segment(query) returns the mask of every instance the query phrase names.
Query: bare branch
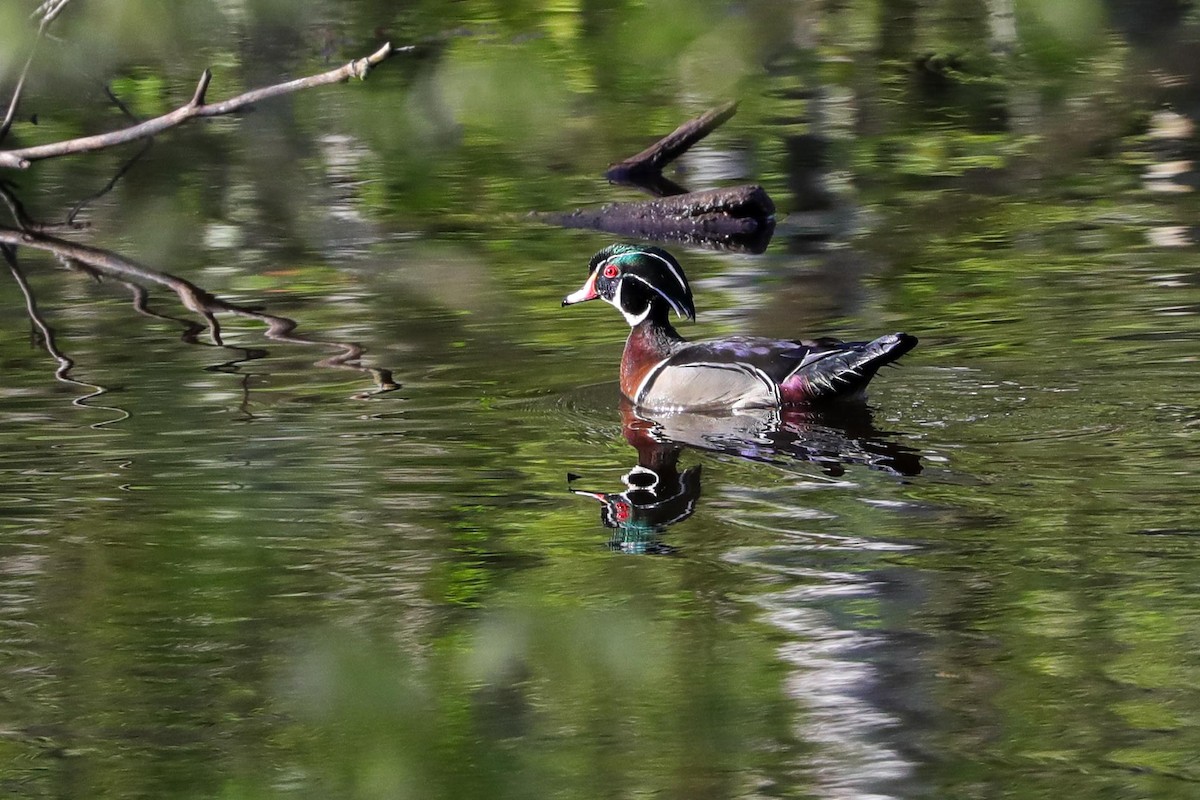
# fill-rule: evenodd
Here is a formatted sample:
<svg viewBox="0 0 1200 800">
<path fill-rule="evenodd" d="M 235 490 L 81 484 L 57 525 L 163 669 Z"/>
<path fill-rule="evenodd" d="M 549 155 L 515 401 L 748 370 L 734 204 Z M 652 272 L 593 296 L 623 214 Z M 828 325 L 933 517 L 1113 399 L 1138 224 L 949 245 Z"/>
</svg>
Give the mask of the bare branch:
<svg viewBox="0 0 1200 800">
<path fill-rule="evenodd" d="M 71 0 L 45 0 L 33 13 L 31 17 L 41 16 L 43 25 L 50 24 L 61 12 Z"/>
<path fill-rule="evenodd" d="M 266 99 L 308 88 L 344 81 L 352 77 L 364 78 L 371 69 L 396 53 L 412 51 L 414 46 L 395 48 L 389 42 L 367 57 L 350 62 L 339 68 L 315 75 L 250 91 L 221 102 L 208 104 L 204 98 L 212 74 L 207 69 L 202 75 L 191 100 L 186 104 L 159 117 L 113 132 L 20 149 L 0 151 L 0 168 L 25 169 L 34 161 L 109 148 L 121 144 L 152 136 L 196 118 L 217 116 L 231 113 Z"/>
<path fill-rule="evenodd" d="M 39 45 L 48 27 L 66 6 L 69 0 L 47 0 L 33 12 L 33 17 L 42 16 L 36 36 L 21 72 L 4 118 L 0 125 L 0 143 L 4 140 L 12 126 L 23 91 L 28 72 L 36 54 Z"/>
<path fill-rule="evenodd" d="M 205 103 L 205 96 L 212 77 L 212 73 L 210 69 L 205 69 L 198 83 L 191 100 L 188 105 L 194 108 L 202 107 Z"/>
</svg>

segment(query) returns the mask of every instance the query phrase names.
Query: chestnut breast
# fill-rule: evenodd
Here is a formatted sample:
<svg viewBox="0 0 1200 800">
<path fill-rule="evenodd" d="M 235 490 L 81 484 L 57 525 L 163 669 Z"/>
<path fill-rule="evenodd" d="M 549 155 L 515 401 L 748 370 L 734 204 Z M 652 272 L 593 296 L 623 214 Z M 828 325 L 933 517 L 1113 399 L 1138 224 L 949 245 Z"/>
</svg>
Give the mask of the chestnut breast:
<svg viewBox="0 0 1200 800">
<path fill-rule="evenodd" d="M 621 392 L 626 398 L 635 399 L 639 387 L 648 374 L 663 360 L 670 356 L 678 342 L 647 325 L 638 325 L 632 329 L 626 343 L 622 357 L 620 371 L 620 380 Z"/>
</svg>

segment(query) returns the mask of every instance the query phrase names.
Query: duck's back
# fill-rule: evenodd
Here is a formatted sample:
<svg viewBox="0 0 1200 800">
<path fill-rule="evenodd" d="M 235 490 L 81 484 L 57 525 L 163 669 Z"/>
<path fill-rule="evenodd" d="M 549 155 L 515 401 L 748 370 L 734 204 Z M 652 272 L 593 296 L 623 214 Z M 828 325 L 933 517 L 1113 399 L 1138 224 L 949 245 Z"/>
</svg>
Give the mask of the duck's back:
<svg viewBox="0 0 1200 800">
<path fill-rule="evenodd" d="M 870 342 L 843 342 L 833 339 L 803 340 L 780 340 L 756 337 L 735 337 L 684 344 L 648 370 L 630 399 L 642 407 L 658 410 L 713 410 L 796 405 L 860 394 L 879 368 L 906 353 L 916 345 L 916 338 L 901 333 L 885 335 Z"/>
</svg>

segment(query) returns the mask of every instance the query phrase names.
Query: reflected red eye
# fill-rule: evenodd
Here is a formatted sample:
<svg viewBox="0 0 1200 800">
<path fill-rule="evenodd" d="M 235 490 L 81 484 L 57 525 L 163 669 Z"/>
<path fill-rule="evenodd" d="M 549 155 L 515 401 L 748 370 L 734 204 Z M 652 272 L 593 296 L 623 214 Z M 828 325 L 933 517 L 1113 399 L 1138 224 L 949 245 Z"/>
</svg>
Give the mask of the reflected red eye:
<svg viewBox="0 0 1200 800">
<path fill-rule="evenodd" d="M 628 521 L 632 510 L 629 504 L 625 502 L 618 501 L 615 505 L 615 517 L 618 522 L 624 522 Z"/>
<path fill-rule="evenodd" d="M 619 273 L 619 269 L 615 264 L 609 263 L 603 268 L 603 275 L 605 278 L 612 279 L 616 277 Z"/>
</svg>

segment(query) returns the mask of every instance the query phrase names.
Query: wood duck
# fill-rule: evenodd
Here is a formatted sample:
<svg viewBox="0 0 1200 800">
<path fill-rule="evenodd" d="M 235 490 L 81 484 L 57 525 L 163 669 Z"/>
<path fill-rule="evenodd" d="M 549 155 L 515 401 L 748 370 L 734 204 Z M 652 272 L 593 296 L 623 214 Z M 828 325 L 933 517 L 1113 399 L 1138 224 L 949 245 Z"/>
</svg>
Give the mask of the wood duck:
<svg viewBox="0 0 1200 800">
<path fill-rule="evenodd" d="M 918 344 L 916 338 L 904 333 L 887 334 L 868 342 L 844 342 L 830 338 L 811 340 L 781 340 L 744 336 L 689 342 L 679 335 L 670 322 L 670 312 L 694 321 L 695 311 L 690 286 L 678 261 L 664 249 L 650 246 L 614 244 L 598 252 L 589 262 L 589 275 L 582 287 L 562 300 L 563 307 L 599 298 L 619 309 L 631 327 L 620 365 L 620 392 L 637 406 L 659 412 L 710 411 L 803 406 L 830 400 L 858 398 L 880 367 L 895 361 Z"/>
</svg>

